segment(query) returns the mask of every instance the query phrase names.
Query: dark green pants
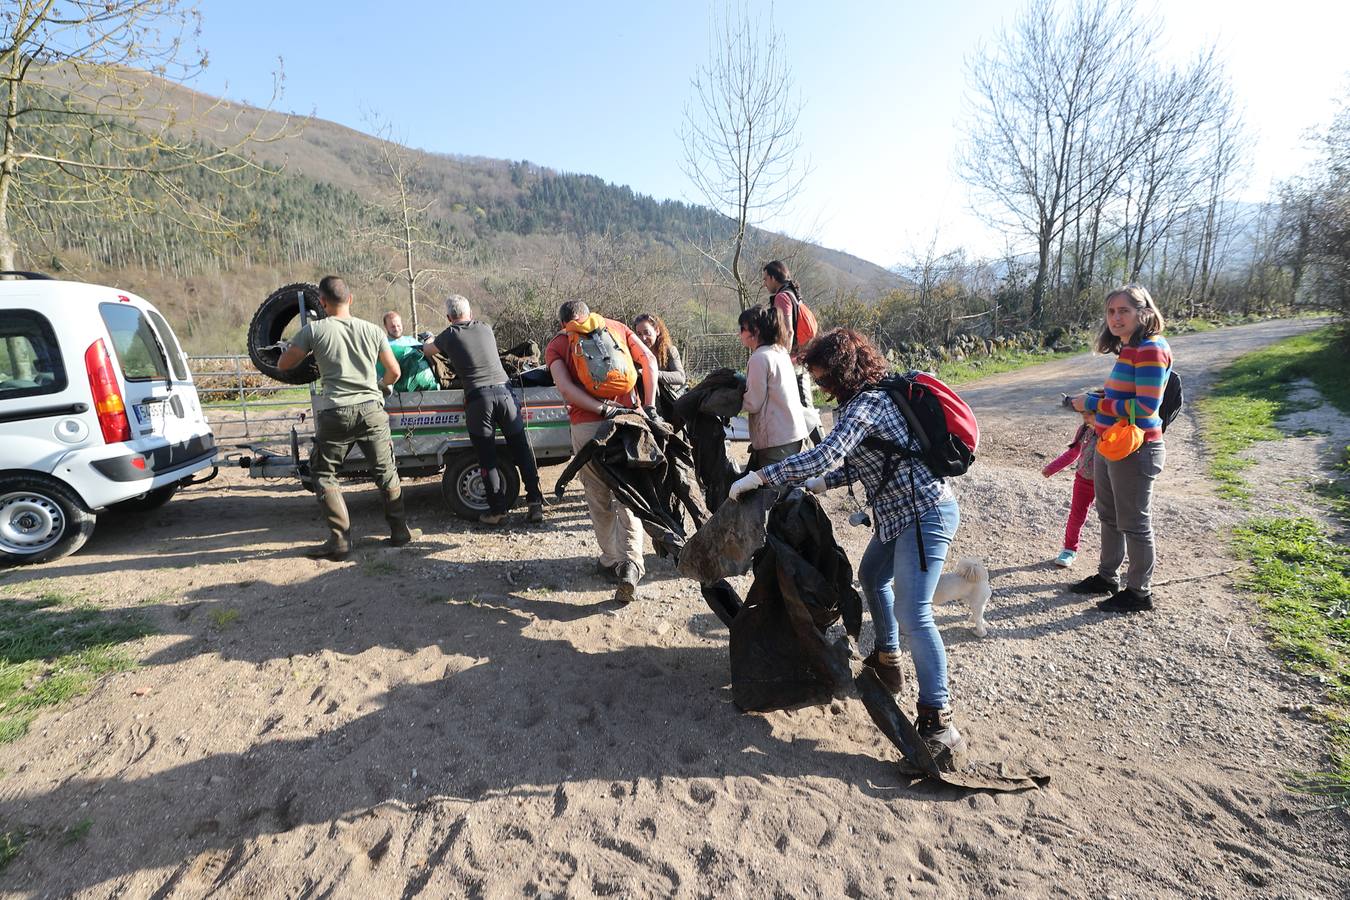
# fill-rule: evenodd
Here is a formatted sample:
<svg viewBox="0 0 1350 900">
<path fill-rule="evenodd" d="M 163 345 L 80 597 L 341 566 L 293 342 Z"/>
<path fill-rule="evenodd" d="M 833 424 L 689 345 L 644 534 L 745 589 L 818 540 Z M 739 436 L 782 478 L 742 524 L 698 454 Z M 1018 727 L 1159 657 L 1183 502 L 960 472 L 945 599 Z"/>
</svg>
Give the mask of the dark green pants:
<svg viewBox="0 0 1350 900">
<path fill-rule="evenodd" d="M 337 473 L 354 444 L 360 448 L 363 455 L 370 465 L 373 479 L 382 492 L 397 496 L 401 490 L 393 453 L 388 414 L 380 401 L 367 402 L 320 411 L 316 416 L 316 446 L 311 462 L 311 470 L 319 493 L 338 487 Z"/>
</svg>

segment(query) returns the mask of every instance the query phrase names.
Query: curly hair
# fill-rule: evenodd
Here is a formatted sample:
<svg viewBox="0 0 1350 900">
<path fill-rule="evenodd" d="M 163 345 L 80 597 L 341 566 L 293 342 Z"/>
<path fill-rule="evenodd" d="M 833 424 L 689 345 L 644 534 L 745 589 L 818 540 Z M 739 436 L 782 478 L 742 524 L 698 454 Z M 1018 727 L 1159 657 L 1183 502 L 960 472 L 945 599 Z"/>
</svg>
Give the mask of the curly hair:
<svg viewBox="0 0 1350 900">
<path fill-rule="evenodd" d="M 1162 333 L 1165 326 L 1165 319 L 1149 291 L 1141 285 L 1132 283 L 1113 289 L 1105 299 L 1104 306 L 1108 306 L 1117 295 L 1127 297 L 1137 310 L 1140 322 L 1127 342 L 1131 346 L 1138 346 L 1143 340 Z M 1123 341 L 1110 332 L 1109 326 L 1104 324 L 1095 344 L 1095 349 L 1100 353 L 1119 354 L 1123 347 Z"/>
<path fill-rule="evenodd" d="M 670 352 L 672 344 L 668 328 L 660 316 L 652 313 L 640 313 L 632 321 L 630 326 L 635 332 L 639 325 L 645 322 L 650 323 L 656 333 L 656 339 L 652 351 L 659 365 L 665 365 L 669 363 Z"/>
<path fill-rule="evenodd" d="M 848 401 L 864 388 L 879 381 L 889 370 L 885 359 L 866 337 L 853 329 L 836 328 L 814 338 L 802 351 L 801 360 L 821 388 L 841 403 Z"/>
</svg>

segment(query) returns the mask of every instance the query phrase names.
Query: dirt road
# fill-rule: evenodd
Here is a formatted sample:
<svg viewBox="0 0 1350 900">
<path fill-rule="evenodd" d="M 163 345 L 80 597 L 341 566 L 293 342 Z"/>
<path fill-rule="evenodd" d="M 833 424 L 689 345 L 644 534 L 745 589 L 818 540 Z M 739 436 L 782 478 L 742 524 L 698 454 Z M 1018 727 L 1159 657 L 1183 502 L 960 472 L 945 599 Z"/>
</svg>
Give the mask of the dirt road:
<svg viewBox="0 0 1350 900">
<path fill-rule="evenodd" d="M 1073 576 L 1051 567 L 1068 502 L 1069 476 L 1043 480 L 1038 469 L 1071 437 L 1076 419 L 1057 408 L 1058 393 L 1101 382 L 1109 361 L 1084 355 L 968 387 L 986 435 L 979 465 L 957 485 L 963 519 L 954 554 L 983 557 L 995 577 L 988 638 L 975 638 L 959 608 L 940 609 L 960 723 L 977 758 L 1030 764 L 1054 777 L 1046 790 L 990 797 L 910 782 L 855 697 L 796 711 L 746 716 L 729 702 L 726 633 L 689 583 L 653 557 L 640 602 L 618 610 L 591 571 L 595 545 L 575 486 L 544 526 L 489 532 L 443 513 L 433 481 L 410 487 L 410 507 L 429 538 L 398 552 L 366 539 L 348 564 L 314 563 L 296 555 L 322 531 L 313 498 L 289 484 L 251 484 L 237 473 L 184 495 L 159 512 L 101 529 L 81 555 L 0 579 L 8 599 L 57 594 L 148 617 L 160 632 L 133 645 L 143 667 L 105 679 L 91 694 L 42 715 L 24 738 L 0 748 L 0 823 L 31 834 L 0 880 L 7 895 L 115 897 L 279 896 L 963 896 L 1345 896 L 1350 874 L 1346 819 L 1282 788 L 1281 772 L 1325 766 L 1323 732 L 1309 717 L 1316 690 L 1286 674 L 1264 644 L 1252 605 L 1234 594 L 1223 529 L 1243 514 L 1217 498 L 1205 480 L 1189 413 L 1168 432 L 1168 459 L 1155 514 L 1160 543 L 1158 612 L 1113 619 L 1061 588 Z M 1311 326 L 1305 321 L 1268 323 L 1177 338 L 1176 361 L 1193 393 L 1230 357 Z M 372 490 L 351 492 L 357 533 L 373 537 L 382 523 Z M 868 535 L 843 523 L 848 502 L 833 495 L 837 533 L 856 562 Z"/>
</svg>

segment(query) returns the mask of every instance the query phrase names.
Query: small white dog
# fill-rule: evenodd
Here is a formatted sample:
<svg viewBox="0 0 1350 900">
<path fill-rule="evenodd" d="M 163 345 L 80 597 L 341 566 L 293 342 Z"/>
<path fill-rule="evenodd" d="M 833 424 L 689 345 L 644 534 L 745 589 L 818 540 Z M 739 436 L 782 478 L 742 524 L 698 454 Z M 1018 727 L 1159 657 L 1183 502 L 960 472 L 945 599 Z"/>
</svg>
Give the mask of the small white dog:
<svg viewBox="0 0 1350 900">
<path fill-rule="evenodd" d="M 988 629 L 984 616 L 985 607 L 992 594 L 987 569 L 979 560 L 972 558 L 962 558 L 951 570 L 940 577 L 933 599 L 934 605 L 963 598 L 969 606 L 970 616 L 974 632 L 980 637 L 986 636 Z"/>
</svg>

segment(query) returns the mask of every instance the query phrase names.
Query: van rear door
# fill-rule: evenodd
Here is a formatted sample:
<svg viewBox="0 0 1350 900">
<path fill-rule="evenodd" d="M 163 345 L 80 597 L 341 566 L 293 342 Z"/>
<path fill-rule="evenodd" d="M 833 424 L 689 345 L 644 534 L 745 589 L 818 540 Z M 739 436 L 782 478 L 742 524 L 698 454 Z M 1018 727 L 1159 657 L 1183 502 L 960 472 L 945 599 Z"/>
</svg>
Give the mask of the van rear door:
<svg viewBox="0 0 1350 900">
<path fill-rule="evenodd" d="M 167 323 L 152 307 L 119 298 L 118 302 L 99 303 L 99 312 L 111 338 L 124 387 L 124 399 L 132 432 L 132 442 L 139 450 L 143 445 L 184 444 L 209 432 L 181 348 Z"/>
</svg>

